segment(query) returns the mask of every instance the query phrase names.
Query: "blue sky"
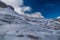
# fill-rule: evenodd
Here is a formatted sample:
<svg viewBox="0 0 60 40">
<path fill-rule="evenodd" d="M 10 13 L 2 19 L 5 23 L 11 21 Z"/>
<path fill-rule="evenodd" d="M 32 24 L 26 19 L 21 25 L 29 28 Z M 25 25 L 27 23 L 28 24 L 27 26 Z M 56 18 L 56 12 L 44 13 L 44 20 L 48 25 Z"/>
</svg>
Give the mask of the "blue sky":
<svg viewBox="0 0 60 40">
<path fill-rule="evenodd" d="M 49 18 L 55 18 L 59 16 L 60 16 L 60 0 L 24 0 L 24 4 L 25 6 L 29 6 L 33 9 L 32 12 L 38 11 L 36 12 L 41 12 L 44 17 Z"/>
</svg>

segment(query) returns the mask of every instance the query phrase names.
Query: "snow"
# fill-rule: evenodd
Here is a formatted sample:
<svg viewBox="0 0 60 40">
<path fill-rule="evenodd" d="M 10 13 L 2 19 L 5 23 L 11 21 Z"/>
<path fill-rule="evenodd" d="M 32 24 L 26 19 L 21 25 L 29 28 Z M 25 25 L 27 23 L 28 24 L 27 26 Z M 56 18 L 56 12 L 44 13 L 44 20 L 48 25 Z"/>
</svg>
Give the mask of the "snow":
<svg viewBox="0 0 60 40">
<path fill-rule="evenodd" d="M 53 20 L 53 19 L 39 18 L 35 17 L 31 17 L 24 15 L 19 15 L 14 11 L 11 9 L 7 8 L 3 9 L 5 8 L 1 9 L 0 10 L 1 10 L 0 13 L 0 40 L 59 40 L 60 38 L 60 30 L 56 30 L 54 29 L 56 25 L 57 28 L 58 24 L 59 24 L 60 24 L 60 23 L 58 23 L 58 22 Z M 29 36 L 28 37 L 28 35 L 29 35 Z M 60 25 L 59 25 L 59 26 L 60 26 Z"/>
</svg>

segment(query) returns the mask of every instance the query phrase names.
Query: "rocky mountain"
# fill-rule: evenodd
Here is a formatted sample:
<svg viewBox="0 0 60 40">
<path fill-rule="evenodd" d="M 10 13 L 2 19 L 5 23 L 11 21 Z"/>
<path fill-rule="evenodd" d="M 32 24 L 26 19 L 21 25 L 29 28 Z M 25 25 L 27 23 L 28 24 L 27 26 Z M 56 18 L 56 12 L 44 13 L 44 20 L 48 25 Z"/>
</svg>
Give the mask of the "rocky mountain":
<svg viewBox="0 0 60 40">
<path fill-rule="evenodd" d="M 60 22 L 56 21 L 57 20 L 43 18 L 32 17 L 25 15 L 20 15 L 16 13 L 12 7 L 5 4 L 6 3 L 1 2 L 0 11 L 0 40 L 60 40 Z M 5 6 L 4 7 L 4 5 L 5 5 Z"/>
</svg>

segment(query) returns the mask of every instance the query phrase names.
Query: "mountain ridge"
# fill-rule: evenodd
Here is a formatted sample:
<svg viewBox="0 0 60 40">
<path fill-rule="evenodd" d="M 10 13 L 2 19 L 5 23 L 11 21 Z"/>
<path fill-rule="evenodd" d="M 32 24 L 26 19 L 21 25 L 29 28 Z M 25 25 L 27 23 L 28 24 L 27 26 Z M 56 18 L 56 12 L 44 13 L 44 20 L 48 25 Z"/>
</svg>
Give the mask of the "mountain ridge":
<svg viewBox="0 0 60 40">
<path fill-rule="evenodd" d="M 11 8 L 9 8 L 11 6 L 9 6 L 6 8 L 0 8 L 0 39 L 3 40 L 59 40 L 60 38 L 60 22 L 58 21 L 56 21 L 52 19 L 43 18 L 37 17 L 32 17 L 25 15 L 21 15 L 16 12 Z M 2 6 L 3 6 L 3 5 L 2 4 Z"/>
</svg>

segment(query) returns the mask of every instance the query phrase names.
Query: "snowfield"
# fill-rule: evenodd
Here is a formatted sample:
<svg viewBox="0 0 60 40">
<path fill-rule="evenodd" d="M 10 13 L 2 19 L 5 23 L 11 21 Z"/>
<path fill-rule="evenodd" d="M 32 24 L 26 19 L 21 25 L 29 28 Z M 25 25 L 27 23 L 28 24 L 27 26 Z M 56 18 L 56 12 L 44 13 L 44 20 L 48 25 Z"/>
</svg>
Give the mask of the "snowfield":
<svg viewBox="0 0 60 40">
<path fill-rule="evenodd" d="M 52 19 L 40 18 L 32 17 L 24 15 L 20 15 L 16 13 L 16 12 L 9 8 L 0 8 L 0 40 L 60 40 L 60 22 L 56 21 Z"/>
</svg>

